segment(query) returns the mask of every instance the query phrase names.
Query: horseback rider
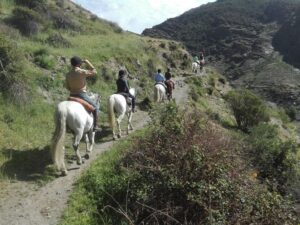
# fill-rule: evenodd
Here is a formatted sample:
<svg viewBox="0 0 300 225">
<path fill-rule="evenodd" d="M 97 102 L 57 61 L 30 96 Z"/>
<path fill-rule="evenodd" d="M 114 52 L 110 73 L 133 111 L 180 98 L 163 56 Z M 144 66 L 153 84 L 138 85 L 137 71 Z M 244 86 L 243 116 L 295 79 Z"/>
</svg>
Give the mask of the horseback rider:
<svg viewBox="0 0 300 225">
<path fill-rule="evenodd" d="M 156 74 L 155 75 L 154 79 L 157 85 L 158 83 L 164 85 L 162 86 L 166 87 L 164 83 L 166 79 L 165 80 L 165 76 L 161 73 L 161 69 L 158 69 Z"/>
<path fill-rule="evenodd" d="M 205 63 L 204 56 L 203 52 L 200 52 L 199 63 L 200 67 L 200 71 L 202 71 L 203 68 Z"/>
<path fill-rule="evenodd" d="M 132 104 L 132 112 L 135 112 L 135 96 L 131 95 L 129 91 L 129 87 L 128 82 L 125 77 L 126 77 L 126 74 L 124 70 L 120 70 L 119 73 L 119 77 L 117 81 L 116 80 L 117 88 L 117 93 L 122 95 L 127 99 L 128 97 L 131 98 Z"/>
<path fill-rule="evenodd" d="M 87 95 L 86 90 L 87 89 L 86 78 L 92 76 L 96 76 L 97 72 L 95 68 L 87 59 L 83 60 L 77 56 L 73 56 L 70 61 L 72 66 L 71 70 L 66 74 L 66 87 L 70 92 L 70 96 L 75 97 L 82 99 L 90 104 L 94 107 L 94 111 L 92 112 L 94 119 L 93 130 L 96 131 L 102 130 L 97 126 L 98 117 L 99 113 L 99 109 L 96 103 Z M 88 69 L 82 69 L 81 67 L 84 62 L 87 65 Z"/>
<path fill-rule="evenodd" d="M 197 55 L 193 57 L 193 62 L 197 62 L 198 64 L 199 60 Z"/>
<path fill-rule="evenodd" d="M 167 92 L 168 98 L 172 97 L 172 89 L 176 88 L 175 87 L 175 83 L 171 80 L 172 76 L 171 71 L 170 73 L 170 68 L 167 68 L 167 72 L 165 74 L 165 83 L 167 87 Z"/>
</svg>

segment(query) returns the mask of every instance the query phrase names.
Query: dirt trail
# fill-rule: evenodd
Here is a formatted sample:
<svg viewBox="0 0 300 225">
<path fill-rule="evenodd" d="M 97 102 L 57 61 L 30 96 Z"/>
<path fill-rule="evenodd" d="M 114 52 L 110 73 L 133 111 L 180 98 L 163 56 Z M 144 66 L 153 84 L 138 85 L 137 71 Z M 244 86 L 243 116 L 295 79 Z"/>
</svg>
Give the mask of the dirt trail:
<svg viewBox="0 0 300 225">
<path fill-rule="evenodd" d="M 114 143 L 112 140 L 104 143 L 95 145 L 94 151 L 89 160 L 85 161 L 85 163 L 79 167 L 75 162 L 69 166 L 69 172 L 67 177 L 60 177 L 40 188 L 37 184 L 33 183 L 17 181 L 9 185 L 9 191 L 0 201 L 0 225 L 54 225 L 58 224 L 61 215 L 64 209 L 67 205 L 68 198 L 72 191 L 73 185 L 80 176 L 83 171 L 89 166 L 91 162 L 99 156 L 103 152 L 110 149 Z M 184 82 L 184 78 L 178 78 L 175 80 L 176 86 L 174 93 L 174 97 L 177 103 L 186 101 L 188 97 L 188 86 Z M 149 120 L 147 113 L 142 111 L 137 111 L 133 117 L 133 125 L 136 130 L 146 125 Z"/>
</svg>

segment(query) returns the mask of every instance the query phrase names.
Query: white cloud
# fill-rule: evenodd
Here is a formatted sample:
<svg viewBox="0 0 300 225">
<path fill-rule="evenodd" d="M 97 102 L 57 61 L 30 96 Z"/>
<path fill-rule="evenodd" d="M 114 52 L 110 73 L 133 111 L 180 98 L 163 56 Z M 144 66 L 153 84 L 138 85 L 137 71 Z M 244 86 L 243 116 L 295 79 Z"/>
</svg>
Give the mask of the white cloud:
<svg viewBox="0 0 300 225">
<path fill-rule="evenodd" d="M 216 0 L 71 0 L 92 12 L 100 17 L 116 23 L 120 25 L 123 29 L 135 32 L 140 33 L 146 28 L 150 28 L 161 23 L 167 19 L 178 16 L 188 10 L 209 2 L 213 2 Z"/>
</svg>

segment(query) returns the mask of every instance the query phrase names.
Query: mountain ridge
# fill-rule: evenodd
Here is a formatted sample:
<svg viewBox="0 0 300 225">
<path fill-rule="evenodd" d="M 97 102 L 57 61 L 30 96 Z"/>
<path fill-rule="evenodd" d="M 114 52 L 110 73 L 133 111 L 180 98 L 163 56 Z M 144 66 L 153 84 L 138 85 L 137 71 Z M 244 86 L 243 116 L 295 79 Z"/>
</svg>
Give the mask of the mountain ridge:
<svg viewBox="0 0 300 225">
<path fill-rule="evenodd" d="M 142 34 L 151 37 L 172 39 L 183 42 L 191 54 L 199 54 L 200 51 L 204 51 L 206 56 L 207 62 L 212 64 L 218 68 L 220 72 L 226 76 L 235 87 L 245 87 L 253 90 L 264 96 L 267 100 L 275 102 L 283 106 L 300 108 L 300 93 L 298 90 L 300 83 L 300 75 L 298 70 L 300 66 L 298 59 L 300 56 L 297 50 L 300 45 L 299 39 L 300 19 L 300 1 L 296 0 L 290 0 L 286 1 L 280 0 L 257 0 L 253 1 L 245 0 L 241 1 L 233 0 L 220 0 L 189 10 L 180 16 L 168 20 L 150 29 L 145 29 Z"/>
</svg>

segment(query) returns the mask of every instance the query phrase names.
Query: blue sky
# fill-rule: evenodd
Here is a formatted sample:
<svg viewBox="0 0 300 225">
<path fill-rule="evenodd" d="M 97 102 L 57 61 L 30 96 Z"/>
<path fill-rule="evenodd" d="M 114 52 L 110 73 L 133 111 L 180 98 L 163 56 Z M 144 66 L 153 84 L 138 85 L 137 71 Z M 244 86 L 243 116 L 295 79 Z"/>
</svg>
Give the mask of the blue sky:
<svg viewBox="0 0 300 225">
<path fill-rule="evenodd" d="M 194 8 L 206 3 L 210 2 L 214 2 L 216 0 L 71 0 L 74 2 L 83 7 L 102 18 L 116 23 L 124 29 L 140 34 L 145 28 L 150 28 L 153 26 L 161 23 L 169 18 L 172 18 L 180 15 L 189 9 Z"/>
</svg>

